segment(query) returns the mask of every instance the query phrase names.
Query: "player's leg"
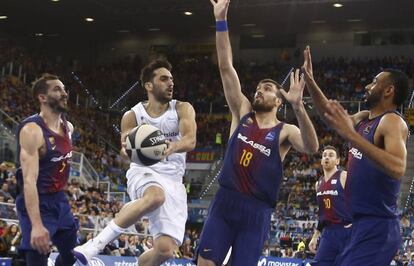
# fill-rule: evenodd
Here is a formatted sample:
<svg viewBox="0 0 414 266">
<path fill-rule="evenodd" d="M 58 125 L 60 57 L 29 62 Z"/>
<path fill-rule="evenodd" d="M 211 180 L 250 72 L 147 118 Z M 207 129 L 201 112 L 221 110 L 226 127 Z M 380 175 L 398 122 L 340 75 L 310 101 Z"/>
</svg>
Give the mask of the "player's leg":
<svg viewBox="0 0 414 266">
<path fill-rule="evenodd" d="M 222 188 L 220 188 L 216 194 L 214 199 L 211 204 L 208 215 L 203 228 L 200 238 L 200 242 L 196 253 L 198 266 L 221 266 L 226 256 L 236 237 L 239 233 L 238 222 L 241 216 L 243 220 L 244 218 L 240 211 L 240 204 L 245 204 L 240 199 L 237 194 Z"/>
<path fill-rule="evenodd" d="M 16 201 L 16 207 L 21 230 L 22 234 L 22 238 L 20 244 L 19 250 L 24 256 L 26 261 L 26 265 L 31 266 L 47 266 L 48 259 L 49 255 L 40 254 L 38 251 L 33 249 L 30 243 L 31 237 L 31 231 L 32 229 L 31 222 L 24 204 L 24 198 L 19 196 Z M 52 236 L 57 229 L 58 219 L 53 214 L 56 212 L 49 212 L 50 207 L 48 203 L 39 198 L 39 206 L 41 214 L 42 221 L 44 225 L 49 232 L 49 235 Z M 53 204 L 53 202 L 50 203 Z"/>
<path fill-rule="evenodd" d="M 200 238 L 200 243 L 197 249 L 197 266 L 221 266 L 225 258 L 233 240 L 235 232 L 235 225 L 230 224 L 219 212 L 214 213 L 214 204 L 211 209 L 208 217 L 205 222 Z"/>
<path fill-rule="evenodd" d="M 93 239 L 81 246 L 74 248 L 76 253 L 82 255 L 77 258 L 83 263 L 101 252 L 107 244 L 111 242 L 115 239 L 122 233 L 126 231 L 128 227 L 133 225 L 145 215 L 159 208 L 165 202 L 165 195 L 163 187 L 157 180 L 156 174 L 134 174 L 132 171 L 132 177 L 128 179 L 128 189 L 129 195 L 132 201 L 122 207 L 120 211 L 114 219 Z M 131 168 L 126 175 L 131 174 Z"/>
<path fill-rule="evenodd" d="M 262 253 L 265 240 L 268 238 L 270 227 L 270 211 L 269 211 L 254 223 L 250 223 L 240 224 L 240 226 L 232 247 L 231 262 L 231 266 L 244 265 L 257 265 L 259 259 Z"/>
<path fill-rule="evenodd" d="M 184 237 L 185 225 L 187 218 L 187 197 L 185 188 L 181 183 L 172 181 L 164 177 L 160 177 L 159 181 L 165 189 L 165 201 L 162 206 L 148 215 L 149 219 L 149 232 L 154 235 L 154 245 L 152 249 L 142 254 L 139 258 L 139 266 L 148 266 L 159 265 L 171 258 L 173 258 L 173 253 L 181 244 Z"/>
<path fill-rule="evenodd" d="M 86 258 L 80 258 L 81 261 L 89 260 L 94 256 L 100 253 L 104 249 L 107 244 L 111 242 L 124 232 L 125 232 L 128 227 L 136 223 L 144 215 L 154 210 L 162 205 L 164 201 L 164 191 L 159 186 L 151 185 L 146 189 L 142 198 L 133 201 L 123 206 L 123 207 L 114 219 L 93 239 L 81 246 L 76 247 L 75 251 L 83 255 Z"/>
<path fill-rule="evenodd" d="M 59 254 L 56 259 L 55 266 L 72 266 L 76 261 L 76 257 L 73 250 L 77 244 L 77 229 L 73 227 L 73 230 L 63 230 L 57 231 L 55 235 L 52 240 L 54 244 L 58 248 Z"/>
<path fill-rule="evenodd" d="M 58 248 L 59 254 L 56 259 L 55 266 L 71 266 L 75 263 L 77 258 L 75 257 L 73 249 L 77 246 L 77 232 L 79 228 L 79 224 L 77 220 L 75 220 L 71 212 L 70 204 L 66 200 L 60 204 L 59 226 L 58 229 L 51 237 L 53 244 Z"/>
<path fill-rule="evenodd" d="M 160 265 L 169 259 L 173 259 L 173 252 L 179 247 L 175 239 L 171 237 L 166 235 L 162 235 L 154 239 L 154 244 L 153 248 L 143 253 L 139 258 L 139 266 L 147 266 Z"/>
<path fill-rule="evenodd" d="M 341 242 L 344 241 L 341 232 L 341 228 L 325 228 L 322 233 L 319 243 L 316 255 L 315 254 L 314 262 L 311 263 L 312 266 L 330 266 L 334 265 L 335 260 L 342 251 L 339 246 L 342 246 Z"/>
<path fill-rule="evenodd" d="M 48 264 L 48 262 L 49 254 L 45 255 L 46 254 L 40 254 L 38 251 L 34 250 L 26 250 L 25 252 L 24 250 L 24 255 L 26 262 L 26 266 L 47 266 Z"/>
</svg>

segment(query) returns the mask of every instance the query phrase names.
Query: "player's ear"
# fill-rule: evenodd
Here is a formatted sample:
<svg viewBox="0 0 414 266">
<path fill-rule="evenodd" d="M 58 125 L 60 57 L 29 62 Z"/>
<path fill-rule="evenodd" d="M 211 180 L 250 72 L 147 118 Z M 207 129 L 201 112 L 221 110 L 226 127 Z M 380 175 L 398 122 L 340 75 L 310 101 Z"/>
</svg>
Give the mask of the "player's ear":
<svg viewBox="0 0 414 266">
<path fill-rule="evenodd" d="M 47 98 L 46 94 L 39 94 L 38 96 L 38 100 L 41 102 L 39 103 L 44 102 L 48 99 Z"/>
<path fill-rule="evenodd" d="M 390 96 L 390 95 L 395 93 L 395 87 L 394 85 L 391 85 L 387 86 L 384 90 L 384 96 Z"/>
<path fill-rule="evenodd" d="M 149 82 L 149 81 L 145 83 L 144 86 L 147 91 L 148 91 L 152 90 L 153 84 L 152 86 L 152 82 Z"/>
</svg>

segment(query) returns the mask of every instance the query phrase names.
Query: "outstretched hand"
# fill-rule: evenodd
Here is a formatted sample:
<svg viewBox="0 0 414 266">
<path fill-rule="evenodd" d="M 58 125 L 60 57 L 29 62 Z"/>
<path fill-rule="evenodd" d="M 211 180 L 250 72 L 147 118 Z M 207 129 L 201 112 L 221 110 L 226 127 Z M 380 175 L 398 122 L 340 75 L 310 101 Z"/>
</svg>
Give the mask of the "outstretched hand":
<svg viewBox="0 0 414 266">
<path fill-rule="evenodd" d="M 290 88 L 288 92 L 287 93 L 284 89 L 280 89 L 280 92 L 287 101 L 294 107 L 296 107 L 302 104 L 303 92 L 305 84 L 303 74 L 301 75 L 300 76 L 299 69 L 296 69 L 296 71 L 291 73 L 290 78 Z"/>
<path fill-rule="evenodd" d="M 304 74 L 306 81 L 308 82 L 314 79 L 313 74 L 313 70 L 311 54 L 310 47 L 308 44 L 305 49 L 303 53 L 304 55 L 304 63 L 302 67 L 302 70 Z"/>
<path fill-rule="evenodd" d="M 343 108 L 341 104 L 335 100 L 329 100 L 329 101 L 326 107 L 326 112 L 323 114 L 329 126 L 336 131 L 340 135 L 346 139 L 351 141 L 352 136 L 355 131 L 352 120 L 349 116 L 347 111 Z"/>
<path fill-rule="evenodd" d="M 227 14 L 230 1 L 231 0 L 210 0 L 210 1 L 214 8 L 214 13 L 216 20 L 216 21 L 220 21 L 227 20 Z"/>
</svg>

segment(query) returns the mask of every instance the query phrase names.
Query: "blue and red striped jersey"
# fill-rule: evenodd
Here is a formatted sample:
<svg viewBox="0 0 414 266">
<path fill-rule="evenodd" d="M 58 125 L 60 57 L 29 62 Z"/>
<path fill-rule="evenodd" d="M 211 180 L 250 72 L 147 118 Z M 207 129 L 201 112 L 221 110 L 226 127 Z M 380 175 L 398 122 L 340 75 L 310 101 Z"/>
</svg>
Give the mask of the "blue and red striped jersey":
<svg viewBox="0 0 414 266">
<path fill-rule="evenodd" d="M 224 158 L 224 164 L 219 176 L 219 184 L 222 186 L 256 198 L 274 207 L 276 203 L 280 184 L 283 177 L 283 167 L 279 152 L 279 136 L 284 124 L 280 123 L 271 128 L 261 129 L 258 125 L 253 111 L 242 118 L 237 128 L 229 140 L 225 157 Z"/>
<path fill-rule="evenodd" d="M 326 225 L 335 224 L 346 224 L 351 221 L 351 217 L 348 210 L 345 205 L 345 194 L 344 189 L 340 181 L 340 178 L 342 171 L 338 169 L 329 180 L 325 181 L 325 178 L 322 176 L 318 182 L 317 193 L 317 200 L 319 208 L 319 220 Z"/>
<path fill-rule="evenodd" d="M 46 146 L 46 153 L 39 158 L 39 171 L 37 183 L 38 194 L 51 193 L 61 191 L 67 184 L 69 176 L 70 166 L 68 161 L 72 154 L 72 147 L 70 135 L 66 120 L 62 121 L 61 125 L 65 133 L 63 137 L 49 129 L 40 115 L 36 114 L 23 120 L 20 124 L 17 131 L 18 139 L 20 131 L 26 123 L 35 122 L 42 130 L 44 139 Z M 19 168 L 16 175 L 20 184 L 23 184 L 23 177 L 21 168 Z"/>
</svg>

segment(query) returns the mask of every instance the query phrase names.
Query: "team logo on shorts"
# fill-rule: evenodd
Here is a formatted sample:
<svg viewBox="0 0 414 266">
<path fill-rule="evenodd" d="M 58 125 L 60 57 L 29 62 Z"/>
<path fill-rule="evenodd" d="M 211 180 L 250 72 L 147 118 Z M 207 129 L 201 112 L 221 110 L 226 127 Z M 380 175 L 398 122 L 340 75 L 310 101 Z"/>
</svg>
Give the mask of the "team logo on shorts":
<svg viewBox="0 0 414 266">
<path fill-rule="evenodd" d="M 265 140 L 269 141 L 273 141 L 275 138 L 275 134 L 276 136 L 275 132 L 272 131 L 270 132 L 266 135 Z"/>
</svg>

